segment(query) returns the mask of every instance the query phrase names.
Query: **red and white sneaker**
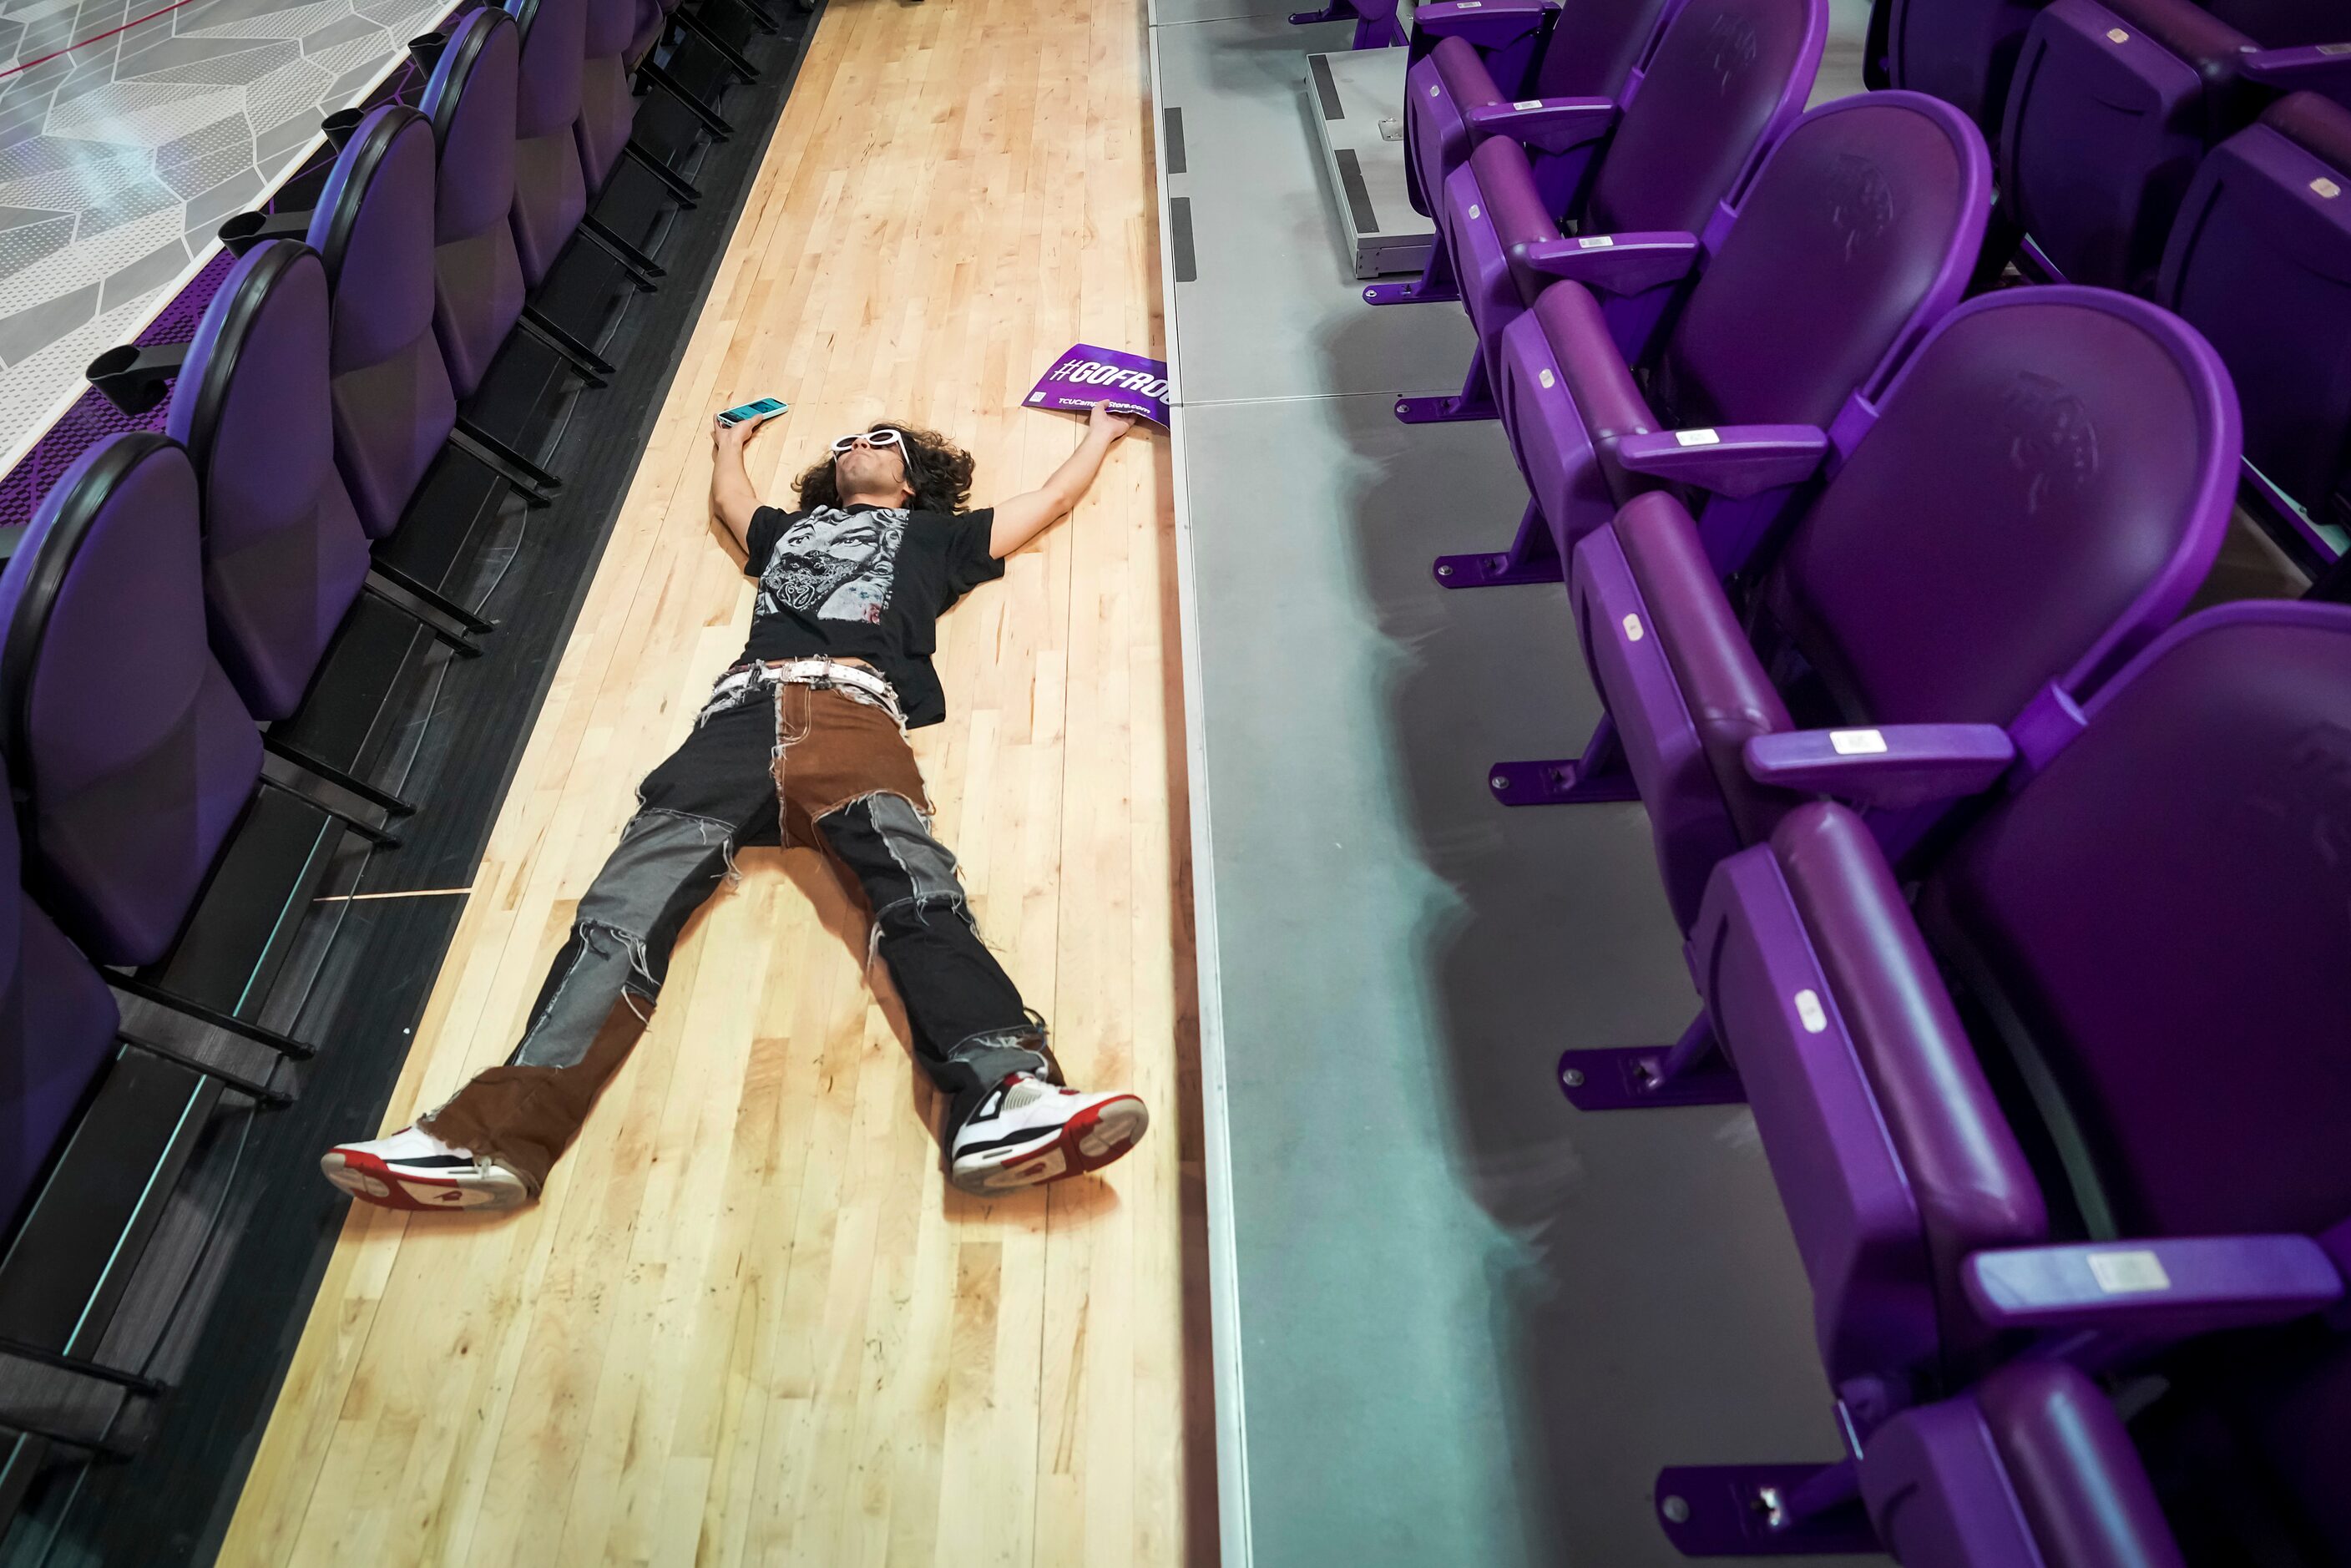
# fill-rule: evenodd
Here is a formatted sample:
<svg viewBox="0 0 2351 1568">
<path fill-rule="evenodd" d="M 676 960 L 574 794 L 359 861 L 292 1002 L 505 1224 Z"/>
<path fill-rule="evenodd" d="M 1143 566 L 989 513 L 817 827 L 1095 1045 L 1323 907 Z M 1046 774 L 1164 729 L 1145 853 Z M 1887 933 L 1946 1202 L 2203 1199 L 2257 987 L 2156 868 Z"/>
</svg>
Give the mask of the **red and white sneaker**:
<svg viewBox="0 0 2351 1568">
<path fill-rule="evenodd" d="M 321 1171 L 332 1185 L 357 1198 L 383 1207 L 404 1210 L 495 1210 L 517 1207 L 532 1197 L 521 1175 L 493 1157 L 481 1157 L 450 1147 L 417 1127 L 411 1126 L 377 1140 L 337 1145 L 321 1158 Z"/>
<path fill-rule="evenodd" d="M 1057 1180 L 1099 1169 L 1122 1156 L 1140 1139 L 1149 1124 L 1144 1102 L 1130 1092 L 1086 1093 L 1025 1073 L 1015 1073 L 998 1085 L 956 1132 L 952 1144 L 949 1179 L 958 1187 L 979 1194 L 997 1194 Z"/>
</svg>

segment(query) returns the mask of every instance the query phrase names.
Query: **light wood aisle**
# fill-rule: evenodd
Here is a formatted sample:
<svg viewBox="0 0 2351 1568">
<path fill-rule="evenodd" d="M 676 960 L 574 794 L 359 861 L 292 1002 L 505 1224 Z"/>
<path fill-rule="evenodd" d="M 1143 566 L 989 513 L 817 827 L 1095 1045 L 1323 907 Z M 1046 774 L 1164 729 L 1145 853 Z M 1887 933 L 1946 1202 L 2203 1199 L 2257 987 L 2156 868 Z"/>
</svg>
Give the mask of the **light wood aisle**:
<svg viewBox="0 0 2351 1568">
<path fill-rule="evenodd" d="M 220 1559 L 228 1563 L 1181 1564 L 1214 1559 L 1197 1097 L 1167 448 L 1142 434 L 1117 448 L 1092 499 L 942 623 L 940 664 L 952 716 L 915 743 L 986 931 L 1082 1083 L 1133 1083 L 1152 1103 L 1153 1134 L 1106 1176 L 987 1205 L 946 1189 L 901 1015 L 862 981 L 862 922 L 812 853 L 745 852 L 742 881 L 687 929 L 653 1028 L 535 1209 L 482 1219 L 352 1208 Z M 685 732 L 709 681 L 742 647 L 750 593 L 705 515 L 710 413 L 770 392 L 795 405 L 751 444 L 751 472 L 771 497 L 838 432 L 891 415 L 954 432 L 978 455 L 980 502 L 1040 480 L 1078 438 L 1078 422 L 1018 407 L 1033 376 L 1073 340 L 1162 351 L 1144 26 L 1136 0 L 835 0 L 823 19 L 560 666 L 386 1120 L 396 1127 L 507 1053 L 582 893 L 632 807 L 632 782 Z"/>
</svg>

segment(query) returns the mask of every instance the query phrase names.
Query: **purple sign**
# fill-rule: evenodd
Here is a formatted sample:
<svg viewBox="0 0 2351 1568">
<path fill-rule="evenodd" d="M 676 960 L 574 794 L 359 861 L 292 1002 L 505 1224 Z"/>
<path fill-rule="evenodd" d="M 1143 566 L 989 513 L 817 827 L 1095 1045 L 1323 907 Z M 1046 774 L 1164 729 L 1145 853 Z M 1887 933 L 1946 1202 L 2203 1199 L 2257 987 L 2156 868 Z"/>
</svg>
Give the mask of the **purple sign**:
<svg viewBox="0 0 2351 1568">
<path fill-rule="evenodd" d="M 1168 423 L 1166 364 L 1141 356 L 1079 343 L 1062 354 L 1040 381 L 1025 401 L 1027 406 L 1082 413 L 1099 400 L 1118 411 L 1134 413 L 1165 428 Z"/>
</svg>

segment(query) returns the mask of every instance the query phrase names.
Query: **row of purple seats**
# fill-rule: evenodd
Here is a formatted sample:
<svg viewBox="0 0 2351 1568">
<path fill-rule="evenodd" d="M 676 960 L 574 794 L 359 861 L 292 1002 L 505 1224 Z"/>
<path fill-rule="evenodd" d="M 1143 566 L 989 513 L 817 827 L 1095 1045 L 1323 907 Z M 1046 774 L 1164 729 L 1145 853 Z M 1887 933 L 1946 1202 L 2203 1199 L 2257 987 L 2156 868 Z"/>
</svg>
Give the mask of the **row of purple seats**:
<svg viewBox="0 0 2351 1568">
<path fill-rule="evenodd" d="M 2351 1557 L 2351 1343 L 2343 1316 L 2351 1269 L 2351 1170 L 2338 1155 L 2351 1104 L 2351 973 L 2341 964 L 2351 792 L 2351 609 L 2267 601 L 2209 610 L 2164 633 L 2047 732 L 1995 799 L 1925 865 L 1897 871 L 1863 818 L 1835 802 L 1804 803 L 1714 872 L 1691 943 L 1691 961 L 1721 1047 L 1737 1065 L 1814 1291 L 1816 1330 L 1852 1450 L 1830 1465 L 1671 1468 L 1657 1478 L 1660 1521 L 1685 1552 L 1743 1553 L 1882 1544 L 1910 1568 L 2170 1568 L 2195 1563 L 2333 1564 Z"/>
<path fill-rule="evenodd" d="M 687 205 L 694 187 L 633 143 L 634 65 L 674 32 L 670 11 L 643 24 L 635 0 L 516 0 L 507 10 L 475 8 L 415 50 L 429 68 L 416 109 L 392 103 L 329 119 L 335 156 L 313 211 L 246 215 L 223 233 L 235 257 L 188 345 L 114 350 L 92 366 L 92 380 L 134 413 L 169 396 L 163 433 L 120 435 L 85 453 L 46 497 L 0 579 L 0 744 L 14 808 L 0 834 L 0 1227 L 17 1266 L 77 1217 L 134 1228 L 143 1204 L 77 1190 L 35 1202 L 104 1106 L 166 1098 L 199 1120 L 223 1092 L 274 1106 L 290 1096 L 233 1065 L 240 1047 L 193 1041 L 209 1028 L 299 1059 L 311 1048 L 223 1001 L 205 965 L 237 959 L 205 923 L 272 881 L 316 878 L 345 831 L 388 848 L 403 803 L 285 741 L 362 593 L 386 599 L 465 653 L 489 626 L 376 557 L 412 510 L 444 448 L 472 455 L 536 505 L 559 483 L 469 421 L 464 409 L 517 328 L 563 355 L 591 386 L 611 369 L 528 303 L 576 234 L 610 251 L 642 288 L 661 272 L 587 215 L 592 195 L 632 157 Z M 53 1342 L 0 1341 L 0 1354 L 138 1396 L 162 1388 Z M 13 1397 L 5 1424 L 84 1450 L 110 1451 L 108 1437 Z M 167 1192 L 187 1145 L 125 1154 Z M 162 1010 L 133 1025 L 118 1010 L 118 995 Z"/>
<path fill-rule="evenodd" d="M 1656 1486 L 1662 1528 L 1694 1555 L 1888 1550 L 1914 1568 L 2150 1568 L 2197 1561 L 2339 1562 L 2351 1536 L 2333 1479 L 2351 1458 L 2351 1350 L 2315 1313 L 2341 1304 L 2351 1267 L 2351 1175 L 2323 1153 L 2351 1106 L 2351 978 L 2322 954 L 2343 932 L 2340 823 L 2351 820 L 2351 614 L 2322 606 L 2241 605 L 2174 625 L 2220 551 L 2241 452 L 2238 402 L 2214 348 L 2178 317 L 2120 293 L 2056 287 L 1958 303 L 1983 238 L 1990 154 L 1970 118 L 1917 93 L 1881 92 L 1804 115 L 1732 193 L 1713 233 L 1573 247 L 1537 225 L 1556 195 L 1506 134 L 1443 156 L 1440 227 L 1473 314 L 1502 315 L 1491 399 L 1533 496 L 1511 552 L 1439 559 L 1446 585 L 1564 580 L 1606 718 L 1582 758 L 1489 768 L 1504 801 L 1642 799 L 1706 1012 L 1673 1047 L 1566 1052 L 1562 1083 L 1590 1111 L 1750 1101 L 1813 1288 L 1820 1343 L 1851 1451 L 1834 1464 L 1668 1469 Z M 2184 1484 L 2168 1421 L 2228 1450 L 2224 1483 Z M 2231 1091 L 2240 1061 L 2289 1111 L 2276 1130 Z M 1475 416 L 1475 382 L 1460 399 L 1398 405 L 1405 418 Z M 1541 280 L 1480 298 L 1497 259 Z M 1659 280 L 1680 292 L 1657 316 L 1626 309 Z M 2134 1408 L 2168 1379 L 2154 1417 L 2126 1427 L 2115 1390 Z M 1972 878 L 1974 904 L 1937 895 Z"/>
<path fill-rule="evenodd" d="M 2337 552 L 2321 527 L 2351 528 L 2351 391 L 2339 371 L 2351 337 L 2351 9 L 2323 0 L 1878 0 L 1868 50 L 1874 79 L 1937 95 L 1970 112 L 2000 142 L 2001 239 L 1985 259 L 1998 265 L 2021 238 L 2031 271 L 2142 293 L 2188 318 L 2215 342 L 2245 399 L 2247 467 L 2304 564 L 2321 566 Z"/>
<path fill-rule="evenodd" d="M 1405 402 L 1397 412 L 1409 422 L 1493 417 L 1489 367 L 1499 360 L 1504 330 L 1558 277 L 1577 277 L 1607 287 L 1611 336 L 1628 358 L 1637 358 L 1701 250 L 1720 246 L 1735 213 L 1728 199 L 1739 180 L 1802 113 L 1826 42 L 1827 0 L 1687 0 L 1676 5 L 1615 96 L 1543 98 L 1469 108 L 1463 120 L 1473 152 L 1450 165 L 1434 132 L 1416 146 L 1438 181 L 1437 236 L 1423 277 L 1411 285 L 1371 285 L 1364 295 L 1374 305 L 1462 298 L 1478 333 L 1478 350 L 1458 396 Z M 1458 37 L 1439 45 L 1477 58 Z"/>
<path fill-rule="evenodd" d="M 2311 1146 L 2351 1108 L 2341 1024 L 2351 987 L 2321 956 L 2343 920 L 2333 838 L 2351 808 L 2351 614 L 2319 606 L 2238 606 L 2165 632 L 2216 557 L 2235 480 L 2238 415 L 2225 371 L 2194 329 L 2142 301 L 2102 291 L 2053 287 L 1989 296 L 1944 315 L 1858 421 L 1849 453 L 1735 601 L 1681 497 L 1652 489 L 1573 544 L 1569 570 L 1580 638 L 1614 724 L 1619 778 L 1639 785 L 1707 1013 L 1673 1050 L 1571 1051 L 1561 1066 L 1573 1100 L 1593 1110 L 1750 1100 L 1813 1287 L 1821 1350 L 1854 1452 L 1834 1464 L 1670 1469 L 1656 1482 L 1661 1522 L 1684 1550 L 1705 1555 L 1887 1548 L 1910 1565 L 2169 1563 L 2184 1561 L 2117 1410 L 2094 1377 L 2159 1370 L 2184 1388 L 2171 1405 L 2226 1427 L 2266 1506 L 2248 1521 L 2223 1498 L 2190 1519 L 2216 1542 L 2240 1528 L 2330 1562 L 2348 1539 L 2331 1484 L 2351 1407 L 2351 1354 L 2312 1314 L 2338 1301 L 2351 1259 L 2351 1179 Z M 1919 948 L 1897 878 L 1930 883 L 2037 808 L 2046 821 L 2001 853 L 2001 875 L 2036 928 Z M 2122 1130 L 2079 1131 L 2101 1107 L 2068 1099 L 2042 1127 L 2038 1095 L 1993 1096 L 1975 1051 L 2011 1048 L 2022 1029 L 2040 1055 L 2106 1051 Z M 2256 1019 L 2255 1077 L 2317 1089 L 2281 1143 L 2188 1063 L 2239 1066 L 2239 1014 Z M 2283 1326 L 2225 1353 L 2259 1359 L 2265 1385 L 2224 1409 L 2185 1339 L 2269 1323 Z M 2125 1162 L 2077 1191 L 2045 1192 L 2019 1139 L 2076 1140 L 2051 1166 L 2077 1176 L 2112 1147 L 2128 1140 Z M 1935 958 L 1968 960 L 1965 1028 L 1939 993 Z M 2132 1085 L 2148 1061 L 2175 1090 L 2152 1126 Z M 2011 962 L 2065 994 L 2049 1009 L 2001 969 Z M 2157 1173 L 2177 1208 L 2124 1207 Z M 2230 894 L 2210 913 L 2179 896 L 2179 883 Z M 1558 438 L 1558 423 L 1512 431 L 1520 450 Z M 2165 796 L 2149 828 L 2124 810 L 2147 794 Z M 2199 786 L 2197 758 L 2228 758 Z"/>
<path fill-rule="evenodd" d="M 1408 197 L 1422 215 L 1436 218 L 1447 175 L 1468 159 L 1473 145 L 1472 115 L 1479 116 L 1479 140 L 1496 120 L 1507 126 L 1513 105 L 1528 100 L 1623 100 L 1639 62 L 1649 50 L 1672 7 L 1669 0 L 1592 0 L 1566 9 L 1542 0 L 1485 0 L 1467 7 L 1453 0 L 1422 5 L 1416 16 L 1403 113 Z M 1588 140 L 1552 153 L 1566 163 L 1559 174 L 1566 186 L 1580 184 L 1578 159 L 1588 159 L 1592 144 Z"/>
<path fill-rule="evenodd" d="M 1448 588 L 1559 580 L 1573 546 L 1642 491 L 1668 485 L 1686 497 L 1708 533 L 1708 553 L 1728 570 L 1746 559 L 1798 489 L 1848 454 L 1882 387 L 1926 331 L 1959 300 L 1980 243 L 1988 204 L 1989 156 L 1975 128 L 1949 106 L 1916 95 L 1887 92 L 1839 100 L 1804 113 L 1715 213 L 1702 235 L 1689 232 L 1580 236 L 1526 248 L 1553 280 L 1498 334 L 1491 410 L 1501 417 L 1531 497 L 1510 549 L 1440 558 L 1434 570 Z M 1543 767 L 1494 776 L 1500 799 L 1530 802 L 1556 794 Z M 1406 420 L 1480 414 L 1452 401 L 1402 399 L 1396 412 Z M 1487 142 L 1464 168 L 1472 175 L 1510 170 L 1508 145 Z M 1460 228 L 1472 234 L 1498 218 L 1482 202 L 1460 208 Z"/>
</svg>

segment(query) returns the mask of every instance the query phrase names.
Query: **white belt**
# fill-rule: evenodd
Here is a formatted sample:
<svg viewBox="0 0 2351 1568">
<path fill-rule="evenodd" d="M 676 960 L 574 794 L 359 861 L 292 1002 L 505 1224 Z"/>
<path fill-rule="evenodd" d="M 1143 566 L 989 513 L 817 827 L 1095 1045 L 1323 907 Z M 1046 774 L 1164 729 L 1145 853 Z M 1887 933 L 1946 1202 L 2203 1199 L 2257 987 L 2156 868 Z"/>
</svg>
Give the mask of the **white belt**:
<svg viewBox="0 0 2351 1568">
<path fill-rule="evenodd" d="M 700 717 L 704 718 L 739 705 L 753 690 L 772 685 L 793 685 L 843 688 L 876 703 L 903 722 L 903 714 L 893 688 L 880 674 L 866 667 L 819 657 L 741 664 L 726 672 L 716 683 Z"/>
</svg>

